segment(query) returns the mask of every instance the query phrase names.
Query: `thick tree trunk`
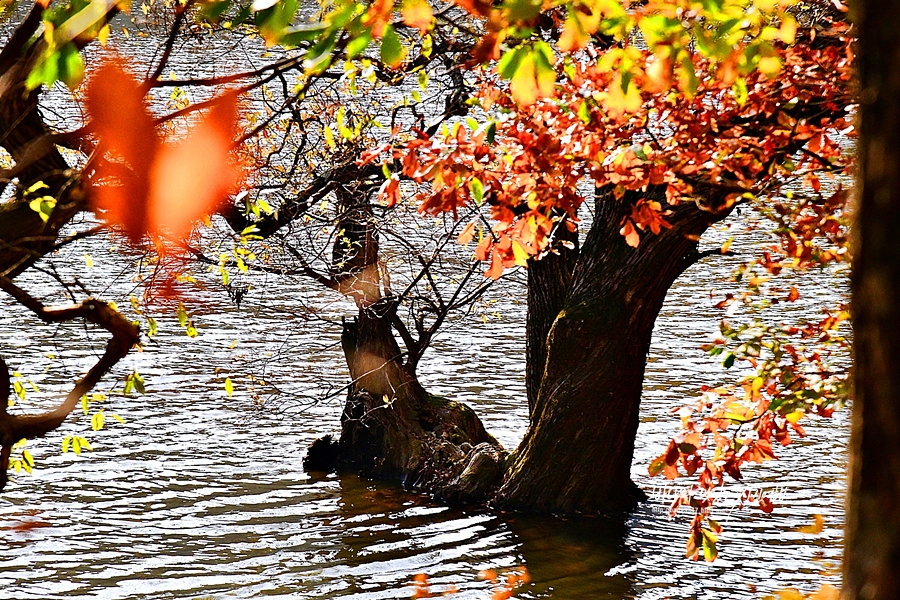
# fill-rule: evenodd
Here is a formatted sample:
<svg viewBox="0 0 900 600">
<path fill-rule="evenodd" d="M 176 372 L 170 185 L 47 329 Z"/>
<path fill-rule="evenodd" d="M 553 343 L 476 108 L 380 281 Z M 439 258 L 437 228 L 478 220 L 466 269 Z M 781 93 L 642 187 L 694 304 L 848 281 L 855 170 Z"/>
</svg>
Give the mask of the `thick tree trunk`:
<svg viewBox="0 0 900 600">
<path fill-rule="evenodd" d="M 547 350 L 547 338 L 554 321 L 564 306 L 578 256 L 578 232 L 569 230 L 565 222 L 560 222 L 554 235 L 553 252 L 547 254 L 538 260 L 531 259 L 528 264 L 526 342 L 526 386 L 529 409 L 529 416 L 533 414 L 546 364 Z"/>
<path fill-rule="evenodd" d="M 19 185 L 15 197 L 0 206 L 0 274 L 11 278 L 21 273 L 53 248 L 60 230 L 73 216 L 86 207 L 86 194 L 82 188 L 79 174 L 71 169 L 55 145 L 38 109 L 40 89 L 26 90 L 25 81 L 35 61 L 44 47 L 42 43 L 27 45 L 26 42 L 40 22 L 41 6 L 36 4 L 30 16 L 20 25 L 0 54 L 0 143 L 10 154 L 16 163 L 11 172 L 4 174 L 5 178 L 17 178 Z M 29 201 L 39 196 L 52 196 L 57 203 L 47 222 L 43 221 L 38 213 L 29 207 Z M 39 182 L 43 182 L 46 187 L 35 191 L 30 198 L 25 198 L 22 191 Z"/>
<path fill-rule="evenodd" d="M 895 450 L 900 444 L 900 317 L 900 245 L 896 239 L 900 215 L 900 103 L 900 1 L 877 2 L 866 0 L 858 3 L 860 96 L 860 133 L 858 178 L 852 289 L 855 363 L 851 445 L 850 484 L 845 543 L 843 599 L 886 600 L 900 598 L 900 454 Z"/>
<path fill-rule="evenodd" d="M 594 221 L 578 260 L 561 310 L 556 315 L 547 339 L 547 358 L 528 433 L 510 459 L 509 467 L 497 500 L 500 507 L 545 512 L 593 512 L 633 506 L 643 495 L 629 479 L 637 428 L 644 370 L 653 328 L 669 287 L 678 275 L 694 261 L 698 236 L 713 223 L 728 214 L 707 212 L 690 203 L 680 204 L 667 219 L 673 228 L 644 236 L 638 248 L 630 248 L 618 231 L 636 196 L 615 200 L 610 193 L 598 193 Z"/>
</svg>

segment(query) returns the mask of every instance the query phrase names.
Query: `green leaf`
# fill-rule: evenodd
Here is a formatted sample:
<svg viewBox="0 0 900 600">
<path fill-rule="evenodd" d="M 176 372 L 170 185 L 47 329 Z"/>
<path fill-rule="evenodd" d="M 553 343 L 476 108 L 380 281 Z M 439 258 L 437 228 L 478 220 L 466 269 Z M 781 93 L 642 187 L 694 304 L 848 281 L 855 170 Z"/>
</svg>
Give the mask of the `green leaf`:
<svg viewBox="0 0 900 600">
<path fill-rule="evenodd" d="M 536 17 L 540 12 L 543 5 L 543 0 L 508 0 L 502 4 L 504 10 L 512 21 L 530 21 Z"/>
<path fill-rule="evenodd" d="M 303 65 L 307 72 L 313 74 L 322 72 L 330 66 L 332 59 L 332 53 L 336 43 L 338 31 L 334 29 L 307 52 Z"/>
<path fill-rule="evenodd" d="M 733 353 L 729 352 L 725 357 L 722 363 L 723 367 L 727 369 L 732 367 L 735 361 L 735 356 Z"/>
<path fill-rule="evenodd" d="M 484 188 L 482 183 L 477 177 L 473 177 L 470 183 L 470 188 L 472 192 L 472 196 L 477 205 L 481 205 L 484 197 Z"/>
<path fill-rule="evenodd" d="M 591 115 L 590 108 L 586 100 L 585 100 L 580 103 L 577 114 L 580 120 L 586 125 L 590 124 L 591 120 Z"/>
<path fill-rule="evenodd" d="M 136 371 L 134 371 L 131 376 L 133 384 L 134 389 L 139 393 L 143 395 L 146 394 L 145 388 L 144 381 L 143 377 Z"/>
<path fill-rule="evenodd" d="M 527 53 L 521 46 L 508 50 L 502 55 L 497 67 L 497 71 L 503 78 L 508 80 L 513 78 L 518 69 L 523 58 Z"/>
<path fill-rule="evenodd" d="M 651 477 L 653 477 L 657 475 L 663 471 L 665 467 L 665 456 L 661 456 L 651 462 L 648 468 L 648 472 Z"/>
<path fill-rule="evenodd" d="M 372 36 L 371 29 L 366 29 L 363 33 L 353 38 L 347 45 L 346 50 L 348 59 L 352 60 L 361 54 L 368 46 L 372 40 Z"/>
<path fill-rule="evenodd" d="M 702 533 L 702 542 L 704 558 L 707 562 L 713 562 L 716 558 L 718 554 L 716 544 L 718 537 L 710 531 L 703 528 Z"/>
<path fill-rule="evenodd" d="M 26 88 L 30 90 L 38 87 L 43 84 L 51 87 L 56 81 L 63 81 L 70 89 L 74 89 L 81 83 L 84 73 L 84 66 L 78 49 L 71 43 L 66 43 L 58 47 L 49 46 L 40 56 L 34 68 L 26 80 Z"/>
<path fill-rule="evenodd" d="M 402 44 L 400 39 L 392 25 L 388 24 L 385 28 L 381 45 L 381 59 L 383 63 L 392 68 L 399 66 L 403 61 L 406 54 L 406 50 Z"/>
</svg>

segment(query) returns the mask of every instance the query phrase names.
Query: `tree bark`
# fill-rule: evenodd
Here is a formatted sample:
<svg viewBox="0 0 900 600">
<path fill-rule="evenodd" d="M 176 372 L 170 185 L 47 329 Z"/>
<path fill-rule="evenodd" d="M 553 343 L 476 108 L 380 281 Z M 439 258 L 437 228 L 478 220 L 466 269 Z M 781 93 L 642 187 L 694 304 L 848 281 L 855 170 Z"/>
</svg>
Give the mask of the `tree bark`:
<svg viewBox="0 0 900 600">
<path fill-rule="evenodd" d="M 860 135 L 856 199 L 857 205 L 852 283 L 852 306 L 855 362 L 848 511 L 845 534 L 843 599 L 883 600 L 900 598 L 900 456 L 895 449 L 900 445 L 900 371 L 897 360 L 900 353 L 900 245 L 896 239 L 900 215 L 900 103 L 900 1 L 877 2 L 865 0 L 856 4 L 859 29 Z"/>
<path fill-rule="evenodd" d="M 690 202 L 673 207 L 668 220 L 672 227 L 657 234 L 645 234 L 638 248 L 629 248 L 619 231 L 634 201 L 649 194 L 629 194 L 618 200 L 606 189 L 597 194 L 594 220 L 574 269 L 563 307 L 555 316 L 547 338 L 547 358 L 527 434 L 511 457 L 506 477 L 497 497 L 499 507 L 542 512 L 594 512 L 631 507 L 644 496 L 629 479 L 645 368 L 653 327 L 669 288 L 679 274 L 692 263 L 700 234 L 729 211 L 709 212 Z M 659 201 L 660 190 L 650 190 Z"/>
<path fill-rule="evenodd" d="M 429 492 L 454 502 L 483 501 L 499 480 L 503 455 L 501 446 L 486 431 L 475 413 L 467 405 L 430 395 L 419 383 L 408 351 L 403 351 L 395 338 L 393 328 L 398 321 L 396 299 L 382 289 L 377 232 L 365 188 L 352 193 L 340 190 L 337 196 L 342 210 L 332 251 L 331 277 L 337 289 L 355 299 L 358 310 L 356 317 L 344 323 L 341 342 L 352 381 L 341 420 L 342 429 L 339 441 L 333 444 L 320 439 L 311 447 L 306 463 L 307 470 L 351 470 L 368 477 L 401 481 L 408 487 Z"/>
<path fill-rule="evenodd" d="M 553 243 L 553 252 L 547 254 L 538 260 L 532 259 L 528 262 L 526 341 L 526 386 L 530 416 L 533 412 L 544 373 L 547 354 L 547 338 L 554 321 L 564 306 L 579 252 L 578 247 L 579 242 L 577 230 L 571 232 L 565 222 L 560 222 L 555 233 Z"/>
</svg>

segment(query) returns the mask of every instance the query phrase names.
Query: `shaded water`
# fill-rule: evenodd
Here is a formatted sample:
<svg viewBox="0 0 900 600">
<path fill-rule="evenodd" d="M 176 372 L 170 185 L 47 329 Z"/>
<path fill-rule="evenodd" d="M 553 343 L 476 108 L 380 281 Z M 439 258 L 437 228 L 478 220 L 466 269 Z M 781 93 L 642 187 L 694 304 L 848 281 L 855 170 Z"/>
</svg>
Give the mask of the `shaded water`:
<svg viewBox="0 0 900 600">
<path fill-rule="evenodd" d="M 719 513 L 725 529 L 719 559 L 712 565 L 688 562 L 682 557 L 688 517 L 665 517 L 662 499 L 643 505 L 624 524 L 595 519 L 561 520 L 446 508 L 392 486 L 346 477 L 311 478 L 301 471 L 302 449 L 315 437 L 338 427 L 341 396 L 303 407 L 286 400 L 256 412 L 240 367 L 249 361 L 282 389 L 285 399 L 322 395 L 326 388 L 345 384 L 346 373 L 338 347 L 338 315 L 349 310 L 336 298 L 320 316 L 331 321 L 307 321 L 295 309 L 299 283 L 270 278 L 253 289 L 238 311 L 216 285 L 191 296 L 200 337 L 188 339 L 171 316 L 161 319 L 161 335 L 140 354 L 132 354 L 116 376 L 136 367 L 147 378 L 147 396 L 110 399 L 108 409 L 127 419 L 95 434 L 80 411 L 49 438 L 28 443 L 39 465 L 33 476 L 17 475 L 0 500 L 0 586 L 3 598 L 93 597 L 110 598 L 406 598 L 413 574 L 427 573 L 439 589 L 454 582 L 464 598 L 487 598 L 490 586 L 475 577 L 479 569 L 528 566 L 533 579 L 518 598 L 744 598 L 789 585 L 811 590 L 823 581 L 837 582 L 833 569 L 840 554 L 846 414 L 808 426 L 809 435 L 781 453 L 782 458 L 748 470 L 748 483 L 781 490 L 783 499 L 771 516 L 754 509 Z M 498 296 L 483 320 L 477 315 L 446 330 L 422 363 L 423 379 L 429 390 L 471 403 L 503 444 L 512 448 L 523 435 L 526 418 L 523 382 L 523 308 L 514 285 L 509 295 Z M 633 477 L 647 489 L 665 482 L 646 479 L 646 468 L 678 426 L 669 409 L 694 395 L 699 385 L 725 375 L 696 348 L 714 331 L 720 316 L 707 292 L 734 267 L 724 261 L 695 267 L 674 286 L 658 322 L 647 373 Z M 79 327 L 47 328 L 5 299 L 0 324 L 4 357 L 43 391 L 55 389 L 92 361 L 104 339 Z M 55 261 L 100 283 L 112 277 L 122 265 L 103 256 L 109 241 L 97 240 L 71 249 Z M 89 436 L 96 451 L 79 456 L 59 453 L 62 435 Z M 813 513 L 826 515 L 826 529 L 819 537 L 798 533 L 796 527 L 811 523 Z M 810 304 L 829 289 L 813 276 L 803 289 Z M 217 366 L 235 377 L 236 397 L 227 398 Z M 85 270 L 83 252 L 94 255 L 95 268 Z"/>
</svg>

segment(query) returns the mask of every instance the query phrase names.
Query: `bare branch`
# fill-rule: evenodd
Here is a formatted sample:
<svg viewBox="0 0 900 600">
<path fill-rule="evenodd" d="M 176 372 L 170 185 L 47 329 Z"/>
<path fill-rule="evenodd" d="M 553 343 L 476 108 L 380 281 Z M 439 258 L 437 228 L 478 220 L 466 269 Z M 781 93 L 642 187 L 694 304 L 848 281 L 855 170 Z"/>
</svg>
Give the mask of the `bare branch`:
<svg viewBox="0 0 900 600">
<path fill-rule="evenodd" d="M 62 403 L 50 411 L 36 415 L 10 415 L 7 411 L 9 392 L 9 375 L 6 363 L 0 357 L 0 393 L 4 394 L 0 401 L 0 445 L 2 449 L 0 456 L 0 491 L 5 486 L 7 479 L 6 473 L 12 445 L 24 438 L 40 437 L 60 426 L 84 394 L 90 391 L 108 371 L 127 355 L 131 348 L 139 342 L 139 328 L 127 320 L 123 315 L 101 300 L 90 298 L 80 303 L 57 307 L 46 307 L 39 301 L 5 277 L 0 277 L 0 288 L 8 293 L 18 302 L 33 312 L 45 323 L 59 323 L 80 319 L 100 326 L 112 335 L 101 358 L 73 388 Z"/>
</svg>

